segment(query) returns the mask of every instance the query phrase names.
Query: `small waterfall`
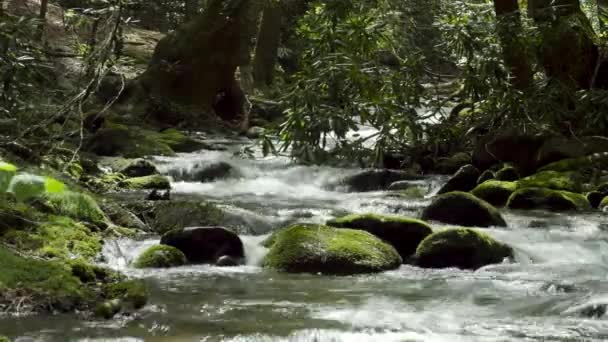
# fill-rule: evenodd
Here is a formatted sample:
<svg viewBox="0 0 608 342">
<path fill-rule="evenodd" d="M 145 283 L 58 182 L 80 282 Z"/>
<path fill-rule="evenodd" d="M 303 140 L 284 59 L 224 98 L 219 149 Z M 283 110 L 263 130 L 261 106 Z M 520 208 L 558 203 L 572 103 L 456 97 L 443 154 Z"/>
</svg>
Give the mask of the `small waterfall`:
<svg viewBox="0 0 608 342">
<path fill-rule="evenodd" d="M 245 252 L 246 265 L 251 266 L 261 266 L 264 258 L 269 250 L 262 245 L 263 241 L 271 235 L 267 235 L 255 236 L 240 236 L 241 240 L 242 240 Z"/>
</svg>

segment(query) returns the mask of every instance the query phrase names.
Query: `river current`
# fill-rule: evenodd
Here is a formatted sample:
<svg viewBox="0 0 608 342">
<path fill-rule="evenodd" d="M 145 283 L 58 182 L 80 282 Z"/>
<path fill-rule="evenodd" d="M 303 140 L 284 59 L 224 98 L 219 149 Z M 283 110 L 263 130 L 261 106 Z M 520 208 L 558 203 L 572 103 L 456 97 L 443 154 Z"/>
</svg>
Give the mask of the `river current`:
<svg viewBox="0 0 608 342">
<path fill-rule="evenodd" d="M 239 228 L 246 249 L 247 265 L 237 267 L 187 266 L 164 270 L 135 270 L 128 265 L 147 246 L 158 242 L 158 238 L 141 241 L 124 239 L 106 242 L 103 253 L 106 265 L 145 280 L 150 290 L 149 304 L 138 314 L 109 321 L 85 321 L 69 315 L 0 318 L 0 333 L 20 341 L 102 341 L 125 342 L 154 341 L 547 341 L 608 341 L 608 320 L 602 315 L 608 300 L 608 215 L 600 213 L 566 214 L 503 211 L 509 227 L 484 229 L 489 234 L 513 246 L 516 251 L 516 261 L 509 264 L 492 265 L 473 272 L 453 269 L 426 270 L 404 265 L 400 269 L 379 274 L 344 277 L 281 274 L 261 268 L 260 263 L 266 251 L 260 244 L 266 235 L 292 221 L 319 222 L 350 212 L 416 216 L 446 179 L 429 175 L 420 185 L 422 197 L 399 197 L 387 192 L 352 193 L 330 185 L 358 170 L 347 168 L 300 166 L 283 157 L 245 158 L 234 155 L 247 142 L 215 141 L 216 145 L 225 147 L 224 151 L 206 151 L 155 159 L 162 173 L 174 175 L 188 172 L 199 165 L 221 161 L 231 164 L 236 171 L 235 177 L 207 183 L 173 181 L 173 195 L 215 202 L 245 223 Z"/>
</svg>

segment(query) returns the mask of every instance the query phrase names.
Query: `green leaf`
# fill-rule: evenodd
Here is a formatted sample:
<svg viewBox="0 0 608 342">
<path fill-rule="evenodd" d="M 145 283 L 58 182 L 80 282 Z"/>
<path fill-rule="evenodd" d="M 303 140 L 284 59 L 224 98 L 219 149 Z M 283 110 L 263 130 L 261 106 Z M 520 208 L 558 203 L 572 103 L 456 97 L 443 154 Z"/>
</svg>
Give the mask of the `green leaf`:
<svg viewBox="0 0 608 342">
<path fill-rule="evenodd" d="M 46 176 L 45 181 L 45 191 L 48 193 L 60 193 L 64 191 L 66 187 L 65 184 L 55 179 Z"/>
</svg>

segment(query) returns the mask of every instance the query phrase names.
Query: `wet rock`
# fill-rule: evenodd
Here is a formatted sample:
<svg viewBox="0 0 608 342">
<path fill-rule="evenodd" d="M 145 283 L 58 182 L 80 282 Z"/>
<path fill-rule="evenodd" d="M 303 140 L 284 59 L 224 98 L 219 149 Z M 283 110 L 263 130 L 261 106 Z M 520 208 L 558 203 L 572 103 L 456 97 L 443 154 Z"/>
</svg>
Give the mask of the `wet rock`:
<svg viewBox="0 0 608 342">
<path fill-rule="evenodd" d="M 583 157 L 598 153 L 608 152 L 608 138 L 592 136 L 586 137 L 569 138 L 563 137 L 554 137 L 547 139 L 539 150 L 537 158 L 537 166 L 544 166 L 548 164 L 566 159 L 574 159 Z"/>
<path fill-rule="evenodd" d="M 118 186 L 125 189 L 136 190 L 146 190 L 151 189 L 166 190 L 171 188 L 170 182 L 168 178 L 164 176 L 158 175 L 151 175 L 151 176 L 128 178 L 123 180 L 119 182 Z"/>
<path fill-rule="evenodd" d="M 474 189 L 477 184 L 477 181 L 480 176 L 479 172 L 474 166 L 469 164 L 462 167 L 457 171 L 439 191 L 438 194 L 442 194 L 455 191 L 462 191 L 466 192 Z"/>
<path fill-rule="evenodd" d="M 387 170 L 371 169 L 373 170 L 367 170 L 345 178 L 341 181 L 341 185 L 347 186 L 351 191 L 358 192 L 381 190 L 387 189 L 392 184 L 399 181 L 412 180 L 422 180 L 422 176 L 409 171 Z"/>
<path fill-rule="evenodd" d="M 255 126 L 253 126 L 248 129 L 246 133 L 246 137 L 250 139 L 258 139 L 265 133 L 265 129 L 261 127 Z"/>
<path fill-rule="evenodd" d="M 513 249 L 507 245 L 497 241 L 488 235 L 484 233 L 471 229 L 465 228 L 450 229 L 434 233 L 422 241 L 416 252 L 416 264 L 421 267 L 428 268 L 447 268 L 452 267 L 475 270 L 486 265 L 500 263 L 506 258 L 511 258 L 513 255 Z"/>
<path fill-rule="evenodd" d="M 155 189 L 146 196 L 146 200 L 151 201 L 169 201 L 171 198 L 171 194 L 170 190 L 163 191 L 159 191 Z"/>
<path fill-rule="evenodd" d="M 608 183 L 604 183 L 597 187 L 596 191 L 604 195 L 604 196 L 608 196 Z"/>
<path fill-rule="evenodd" d="M 212 162 L 214 163 L 196 165 L 191 171 L 183 172 L 185 171 L 175 171 L 171 173 L 171 176 L 177 180 L 181 181 L 200 182 L 204 183 L 232 177 L 237 177 L 239 174 L 238 170 L 230 164 L 226 162 Z"/>
<path fill-rule="evenodd" d="M 238 260 L 237 260 L 232 257 L 227 255 L 222 255 L 224 256 L 219 257 L 216 262 L 215 264 L 216 266 L 225 267 L 231 267 L 238 266 L 239 264 Z"/>
<path fill-rule="evenodd" d="M 517 182 L 519 188 L 531 188 L 529 187 L 568 191 L 571 192 L 580 192 L 582 189 L 582 177 L 579 173 L 575 172 L 542 171 L 522 179 Z"/>
<path fill-rule="evenodd" d="M 450 175 L 455 173 L 461 168 L 466 165 L 471 163 L 471 157 L 469 154 L 462 152 L 457 153 L 450 157 L 442 160 L 437 163 L 435 167 L 436 171 L 441 174 L 445 174 Z"/>
<path fill-rule="evenodd" d="M 510 197 L 506 206 L 511 209 L 521 209 L 525 210 L 536 209 L 542 209 L 554 211 L 586 210 L 591 208 L 591 206 L 584 195 L 570 192 L 539 188 L 526 188 L 515 191 Z"/>
<path fill-rule="evenodd" d="M 225 224 L 225 213 L 214 204 L 210 203 L 192 200 L 181 200 L 177 201 L 165 201 L 154 203 L 151 208 L 147 209 L 148 216 L 152 217 L 151 224 L 153 230 L 159 234 L 163 234 L 169 231 L 188 227 L 209 226 L 220 226 Z"/>
<path fill-rule="evenodd" d="M 485 182 L 486 181 L 491 180 L 495 178 L 494 172 L 493 172 L 490 170 L 485 170 L 480 176 L 477 181 L 477 184 L 481 184 Z"/>
<path fill-rule="evenodd" d="M 398 181 L 390 184 L 388 188 L 389 191 L 393 191 L 408 190 L 412 188 L 416 188 L 421 186 L 422 184 L 421 182 L 417 181 Z"/>
<path fill-rule="evenodd" d="M 122 301 L 119 299 L 113 299 L 100 304 L 95 308 L 94 313 L 96 317 L 108 320 L 112 318 L 119 313 L 122 307 Z"/>
<path fill-rule="evenodd" d="M 327 222 L 328 226 L 361 230 L 368 232 L 390 244 L 396 249 L 403 259 L 405 259 L 414 254 L 420 242 L 425 238 L 432 233 L 432 229 L 427 223 L 413 218 L 392 216 L 384 216 L 372 214 L 355 214 L 331 220 Z"/>
<path fill-rule="evenodd" d="M 133 213 L 117 204 L 111 203 L 103 203 L 101 206 L 102 209 L 112 222 L 116 225 L 129 228 L 134 228 L 143 231 L 148 231 L 150 230 L 149 226 L 145 224 L 142 220 Z"/>
<path fill-rule="evenodd" d="M 471 192 L 473 195 L 486 201 L 494 206 L 500 207 L 505 206 L 510 196 L 516 191 L 517 187 L 517 182 L 509 182 L 493 180 L 489 180 L 479 185 L 474 189 Z"/>
<path fill-rule="evenodd" d="M 228 256 L 237 260 L 244 260 L 244 248 L 239 236 L 225 228 L 219 227 L 191 227 L 171 231 L 162 236 L 161 240 L 161 244 L 171 246 L 176 248 L 183 252 L 189 262 L 193 263 L 214 264 L 221 256 Z"/>
<path fill-rule="evenodd" d="M 503 227 L 507 224 L 497 209 L 487 202 L 478 198 L 471 194 L 462 192 L 452 192 L 435 197 L 431 204 L 423 210 L 422 219 L 426 221 L 435 221 L 462 226 L 469 226 L 482 227 L 499 226 Z"/>
<path fill-rule="evenodd" d="M 599 208 L 600 205 L 605 196 L 602 192 L 596 191 L 592 191 L 587 194 L 586 197 L 590 204 L 592 208 Z"/>
<path fill-rule="evenodd" d="M 136 258 L 133 264 L 134 267 L 139 268 L 167 268 L 181 266 L 186 264 L 186 256 L 179 249 L 169 246 L 161 245 L 157 245 L 149 248 Z"/>
<path fill-rule="evenodd" d="M 495 176 L 496 180 L 503 181 L 515 181 L 519 179 L 520 179 L 520 175 L 518 171 L 515 167 L 511 166 L 506 166 L 496 172 Z"/>
<path fill-rule="evenodd" d="M 141 177 L 155 175 L 159 173 L 155 165 L 151 162 L 147 160 L 143 159 L 135 159 L 127 161 L 125 165 L 118 170 L 118 172 L 123 174 L 128 177 Z"/>
<path fill-rule="evenodd" d="M 264 266 L 270 268 L 290 273 L 320 273 L 328 275 L 347 275 L 379 272 L 398 268 L 402 264 L 402 259 L 394 248 L 371 234 L 360 230 L 340 229 L 317 225 L 295 225 L 277 233 L 271 243 L 270 250 L 264 261 Z"/>
</svg>

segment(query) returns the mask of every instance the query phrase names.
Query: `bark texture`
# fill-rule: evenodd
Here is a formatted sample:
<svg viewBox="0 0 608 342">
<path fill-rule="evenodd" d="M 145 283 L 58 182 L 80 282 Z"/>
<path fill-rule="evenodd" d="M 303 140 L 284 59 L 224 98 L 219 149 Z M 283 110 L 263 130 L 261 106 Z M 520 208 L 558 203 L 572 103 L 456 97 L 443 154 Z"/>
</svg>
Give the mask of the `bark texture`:
<svg viewBox="0 0 608 342">
<path fill-rule="evenodd" d="M 280 2 L 270 0 L 267 4 L 263 11 L 261 26 L 258 33 L 253 66 L 253 73 L 256 88 L 263 88 L 272 84 L 281 38 L 281 32 L 283 20 L 283 14 Z"/>
</svg>

